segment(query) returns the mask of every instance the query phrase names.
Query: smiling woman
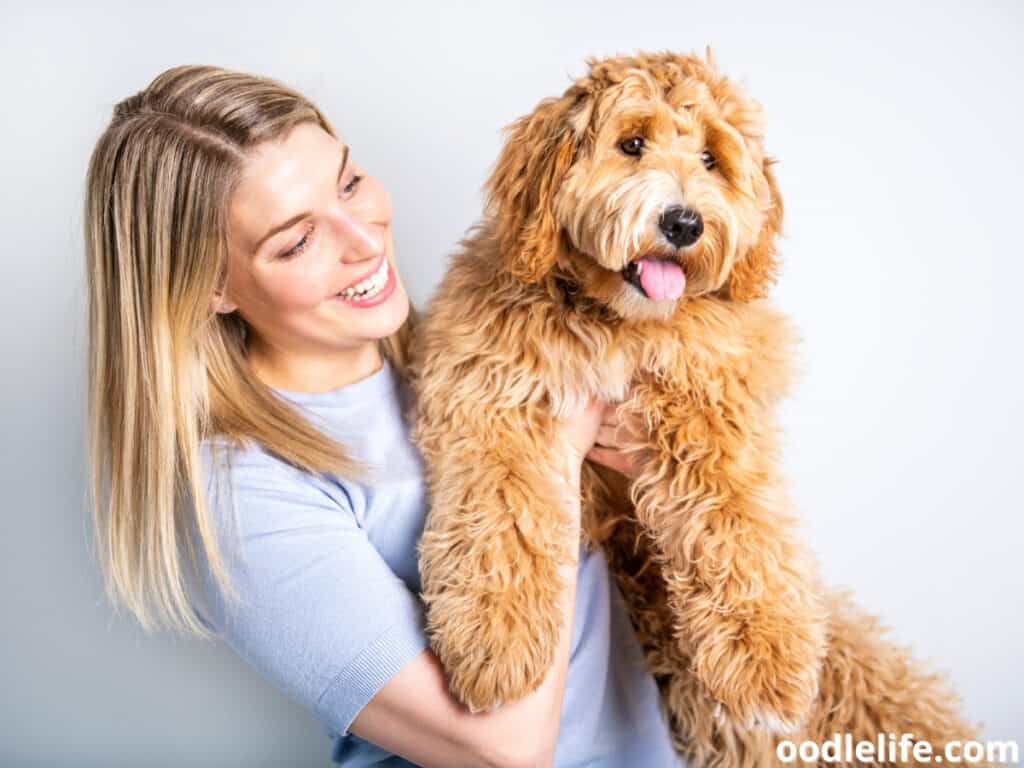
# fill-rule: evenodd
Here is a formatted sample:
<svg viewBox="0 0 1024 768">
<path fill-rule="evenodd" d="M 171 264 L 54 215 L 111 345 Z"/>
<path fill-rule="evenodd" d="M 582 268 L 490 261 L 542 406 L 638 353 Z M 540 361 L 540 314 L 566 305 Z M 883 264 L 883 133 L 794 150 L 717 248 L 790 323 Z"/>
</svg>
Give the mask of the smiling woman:
<svg viewBox="0 0 1024 768">
<path fill-rule="evenodd" d="M 410 311 L 407 295 L 393 264 L 390 198 L 378 181 L 359 168 L 349 149 L 317 123 L 298 124 L 281 140 L 264 143 L 250 153 L 235 190 L 229 210 L 229 240 L 226 283 L 215 295 L 214 309 L 221 314 L 237 313 L 249 329 L 248 357 L 251 367 L 266 384 L 290 389 L 325 391 L 349 383 L 359 374 L 379 367 L 375 345 L 367 343 L 398 331 Z M 316 377 L 310 380 L 310 360 L 315 360 Z"/>
<path fill-rule="evenodd" d="M 201 479 L 201 440 L 214 433 L 237 445 L 253 439 L 291 464 L 309 470 L 358 474 L 358 464 L 268 389 L 249 360 L 248 347 L 260 337 L 242 316 L 259 319 L 261 305 L 290 308 L 290 332 L 317 303 L 302 286 L 301 272 L 271 258 L 270 246 L 283 247 L 284 232 L 254 250 L 268 219 L 290 218 L 295 204 L 316 202 L 320 215 L 304 215 L 310 222 L 324 218 L 324 190 L 309 183 L 322 178 L 325 157 L 307 150 L 281 171 L 300 177 L 300 162 L 306 174 L 298 188 L 258 184 L 252 162 L 280 156 L 279 139 L 302 125 L 301 139 L 315 126 L 323 147 L 332 144 L 330 166 L 336 170 L 339 152 L 329 122 L 312 104 L 274 82 L 209 67 L 178 67 L 162 73 L 145 90 L 120 102 L 93 152 L 88 169 L 84 219 L 90 319 L 90 438 L 97 545 L 109 593 L 132 611 L 146 628 L 163 625 L 204 633 L 188 604 L 182 558 L 183 499 L 188 499 L 200 546 L 216 579 L 230 594 L 231 586 L 215 540 Z M 397 333 L 402 307 L 383 335 L 383 353 L 401 367 L 402 342 Z M 337 262 L 337 281 L 361 267 Z M 287 370 L 288 362 L 268 355 L 267 367 Z M 238 311 L 231 311 L 228 297 L 237 295 Z M 269 346 L 282 336 L 274 331 L 266 338 Z M 343 344 L 338 355 L 353 354 Z M 210 307 L 221 309 L 215 322 Z"/>
<path fill-rule="evenodd" d="M 539 688 L 490 712 L 472 714 L 451 695 L 440 661 L 428 647 L 416 552 L 427 510 L 422 461 L 409 438 L 406 356 L 413 314 L 393 256 L 391 199 L 308 99 L 274 81 L 212 67 L 178 67 L 159 75 L 145 90 L 119 103 L 91 158 L 87 180 L 85 230 L 90 310 L 90 430 L 96 537 L 109 593 L 148 627 L 163 625 L 221 638 L 272 682 L 315 714 L 336 739 L 334 760 L 345 765 L 512 766 L 543 764 L 638 765 L 673 765 L 677 763 L 658 709 L 658 693 L 600 552 L 584 553 L 558 571 L 562 601 L 557 656 Z M 565 550 L 579 547 L 579 482 L 584 456 L 629 474 L 611 409 L 594 401 L 560 424 L 553 452 L 558 466 L 538 467 L 564 483 Z"/>
</svg>

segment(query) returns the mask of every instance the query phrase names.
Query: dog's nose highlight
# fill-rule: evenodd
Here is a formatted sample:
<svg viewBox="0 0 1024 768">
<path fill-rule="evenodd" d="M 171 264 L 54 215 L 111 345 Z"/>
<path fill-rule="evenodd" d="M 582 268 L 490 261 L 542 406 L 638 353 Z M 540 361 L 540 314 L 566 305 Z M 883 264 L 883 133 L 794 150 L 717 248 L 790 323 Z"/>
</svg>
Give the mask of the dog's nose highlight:
<svg viewBox="0 0 1024 768">
<path fill-rule="evenodd" d="M 683 247 L 691 245 L 698 240 L 703 231 L 703 222 L 699 212 L 679 206 L 673 206 L 664 211 L 659 220 L 659 227 L 670 243 L 677 247 Z"/>
</svg>

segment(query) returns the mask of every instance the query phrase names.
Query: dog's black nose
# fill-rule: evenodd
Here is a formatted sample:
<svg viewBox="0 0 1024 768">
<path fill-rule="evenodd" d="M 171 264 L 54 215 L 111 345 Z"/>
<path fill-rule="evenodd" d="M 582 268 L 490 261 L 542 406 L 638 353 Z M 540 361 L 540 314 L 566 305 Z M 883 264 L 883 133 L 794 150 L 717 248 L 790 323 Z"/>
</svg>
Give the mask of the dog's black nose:
<svg viewBox="0 0 1024 768">
<path fill-rule="evenodd" d="M 667 208 L 660 218 L 659 225 L 662 232 L 669 242 L 678 247 L 683 247 L 691 245 L 698 240 L 703 231 L 703 222 L 699 213 L 691 209 L 678 206 Z"/>
</svg>

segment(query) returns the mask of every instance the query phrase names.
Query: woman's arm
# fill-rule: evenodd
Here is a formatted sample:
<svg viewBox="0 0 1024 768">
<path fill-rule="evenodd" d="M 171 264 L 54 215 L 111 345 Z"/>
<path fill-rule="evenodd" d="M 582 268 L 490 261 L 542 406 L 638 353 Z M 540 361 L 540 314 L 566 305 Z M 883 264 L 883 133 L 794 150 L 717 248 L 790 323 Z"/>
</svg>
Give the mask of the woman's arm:
<svg viewBox="0 0 1024 768">
<path fill-rule="evenodd" d="M 217 513 L 218 528 L 233 556 L 226 558 L 240 601 L 227 601 L 204 568 L 194 588 L 199 610 L 226 642 L 274 684 L 315 713 L 333 733 L 352 732 L 425 766 L 550 765 L 555 748 L 564 694 L 578 569 L 570 562 L 558 569 L 562 587 L 561 633 L 554 661 L 538 690 L 493 712 L 471 714 L 450 696 L 437 658 L 428 649 L 421 602 L 391 569 L 357 523 L 343 496 L 333 494 L 304 473 L 257 450 L 235 453 L 230 470 L 230 490 L 211 488 L 210 501 Z M 582 436 L 570 437 L 572 449 L 563 474 L 569 541 L 578 542 L 580 469 L 583 456 L 593 443 L 601 413 L 592 407 L 582 414 L 589 420 Z"/>
<path fill-rule="evenodd" d="M 357 735 L 426 768 L 451 768 L 457 766 L 496 768 L 520 768 L 552 765 L 557 738 L 566 680 L 574 615 L 577 568 L 566 566 L 562 570 L 565 593 L 564 622 L 553 665 L 539 688 L 519 701 L 509 703 L 492 712 L 472 714 L 448 692 L 442 665 L 431 650 L 425 650 L 386 683 L 354 720 L 349 730 Z"/>
</svg>

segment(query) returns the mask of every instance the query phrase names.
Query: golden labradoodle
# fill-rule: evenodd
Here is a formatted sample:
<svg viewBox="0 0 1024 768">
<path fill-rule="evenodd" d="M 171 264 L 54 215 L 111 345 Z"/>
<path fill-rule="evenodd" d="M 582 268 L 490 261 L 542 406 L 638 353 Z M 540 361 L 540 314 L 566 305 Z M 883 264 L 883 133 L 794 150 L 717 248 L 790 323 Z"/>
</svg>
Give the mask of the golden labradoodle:
<svg viewBox="0 0 1024 768">
<path fill-rule="evenodd" d="M 431 507 L 420 547 L 420 567 L 433 649 L 445 665 L 453 694 L 474 710 L 490 709 L 536 688 L 552 662 L 561 617 L 556 564 L 573 556 L 580 542 L 568 540 L 553 467 L 556 419 L 592 395 L 623 401 L 618 413 L 648 438 L 629 447 L 642 470 L 634 482 L 589 462 L 583 470 L 584 536 L 587 546 L 602 546 L 628 604 L 679 752 L 698 766 L 777 766 L 777 739 L 827 741 L 837 732 L 876 742 L 879 733 L 910 734 L 935 746 L 975 736 L 948 685 L 883 637 L 876 621 L 820 582 L 815 559 L 804 544 L 780 470 L 775 407 L 790 385 L 795 334 L 787 319 L 764 298 L 777 272 L 776 247 L 783 211 L 770 160 L 764 153 L 762 109 L 704 58 L 667 53 L 590 61 L 588 74 L 513 124 L 490 180 L 487 214 L 463 243 L 418 329 L 412 371 L 417 392 L 414 436 L 426 461 Z"/>
</svg>

